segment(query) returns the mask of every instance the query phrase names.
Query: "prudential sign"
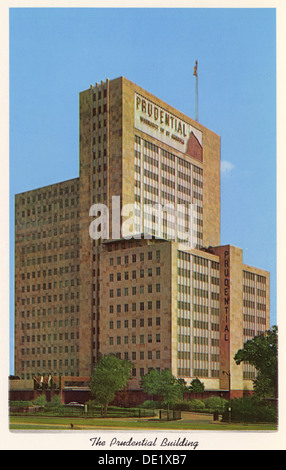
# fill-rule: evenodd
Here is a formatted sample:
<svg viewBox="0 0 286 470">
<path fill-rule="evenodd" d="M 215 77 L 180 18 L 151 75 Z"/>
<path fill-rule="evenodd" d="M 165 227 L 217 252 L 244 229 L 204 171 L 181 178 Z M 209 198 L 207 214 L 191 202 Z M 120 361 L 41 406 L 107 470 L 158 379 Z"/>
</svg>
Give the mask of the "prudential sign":
<svg viewBox="0 0 286 470">
<path fill-rule="evenodd" d="M 183 153 L 188 155 L 200 161 L 203 161 L 203 151 L 202 132 L 154 103 L 135 92 L 135 119 L 134 126 L 136 128 Z"/>
</svg>

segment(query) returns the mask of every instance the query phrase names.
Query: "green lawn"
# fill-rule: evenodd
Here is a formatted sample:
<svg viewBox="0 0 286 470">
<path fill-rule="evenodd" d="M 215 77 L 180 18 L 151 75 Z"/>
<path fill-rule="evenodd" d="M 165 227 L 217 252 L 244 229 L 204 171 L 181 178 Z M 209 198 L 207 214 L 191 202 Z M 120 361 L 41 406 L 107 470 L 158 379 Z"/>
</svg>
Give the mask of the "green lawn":
<svg viewBox="0 0 286 470">
<path fill-rule="evenodd" d="M 160 421 L 135 418 L 120 418 L 116 419 L 112 418 L 91 418 L 69 417 L 59 417 L 25 416 L 10 416 L 10 430 L 72 430 L 71 422 L 74 430 L 89 430 L 103 429 L 124 430 L 131 429 L 166 430 L 194 430 L 227 431 L 231 430 L 236 431 L 276 431 L 278 426 L 270 424 L 232 424 L 216 422 L 212 422 L 212 416 L 207 417 L 191 419 L 181 419 L 183 420 L 164 422 Z"/>
</svg>

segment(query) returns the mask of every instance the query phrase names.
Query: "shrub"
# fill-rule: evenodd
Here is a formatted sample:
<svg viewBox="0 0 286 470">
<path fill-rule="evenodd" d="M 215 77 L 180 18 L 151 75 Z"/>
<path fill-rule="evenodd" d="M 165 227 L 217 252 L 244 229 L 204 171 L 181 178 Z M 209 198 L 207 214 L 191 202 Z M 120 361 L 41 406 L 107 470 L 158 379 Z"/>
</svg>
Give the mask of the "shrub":
<svg viewBox="0 0 286 470">
<path fill-rule="evenodd" d="M 157 409 L 162 408 L 162 403 L 159 401 L 147 400 L 138 406 L 141 408 L 150 409 Z"/>
<path fill-rule="evenodd" d="M 41 395 L 37 397 L 33 402 L 33 404 L 34 404 L 38 406 L 46 406 L 47 402 L 46 397 L 45 395 Z"/>
<path fill-rule="evenodd" d="M 196 399 L 192 399 L 194 400 L 189 400 L 189 409 L 190 411 L 197 410 L 204 410 L 205 408 L 205 404 L 202 400 Z"/>
<path fill-rule="evenodd" d="M 54 396 L 51 401 L 52 402 L 48 402 L 45 407 L 48 410 L 60 410 L 62 409 L 64 405 L 62 404 L 61 397 L 58 395 L 54 395 Z"/>
<path fill-rule="evenodd" d="M 32 404 L 34 403 L 30 401 L 26 401 L 19 400 L 15 401 L 10 401 L 9 404 L 10 407 L 26 407 L 34 405 Z"/>
<path fill-rule="evenodd" d="M 223 414 L 223 421 L 227 421 L 229 417 L 228 408 L 231 407 L 231 421 L 236 422 L 269 423 L 273 423 L 277 422 L 277 410 L 276 406 L 270 403 L 255 397 L 243 397 L 241 398 L 233 399 L 228 402 L 226 406 L 225 410 Z"/>
<path fill-rule="evenodd" d="M 227 403 L 227 400 L 217 396 L 212 396 L 203 400 L 206 408 L 213 412 L 214 411 L 218 411 L 223 412 L 224 409 Z"/>
</svg>

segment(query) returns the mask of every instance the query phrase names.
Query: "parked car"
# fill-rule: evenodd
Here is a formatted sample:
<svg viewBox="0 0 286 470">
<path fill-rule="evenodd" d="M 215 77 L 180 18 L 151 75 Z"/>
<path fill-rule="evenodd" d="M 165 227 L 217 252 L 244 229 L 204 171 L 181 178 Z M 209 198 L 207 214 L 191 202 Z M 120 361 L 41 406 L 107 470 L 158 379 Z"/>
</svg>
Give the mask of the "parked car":
<svg viewBox="0 0 286 470">
<path fill-rule="evenodd" d="M 77 402 L 71 402 L 65 405 L 67 406 L 71 406 L 84 407 L 84 404 L 81 404 Z"/>
</svg>

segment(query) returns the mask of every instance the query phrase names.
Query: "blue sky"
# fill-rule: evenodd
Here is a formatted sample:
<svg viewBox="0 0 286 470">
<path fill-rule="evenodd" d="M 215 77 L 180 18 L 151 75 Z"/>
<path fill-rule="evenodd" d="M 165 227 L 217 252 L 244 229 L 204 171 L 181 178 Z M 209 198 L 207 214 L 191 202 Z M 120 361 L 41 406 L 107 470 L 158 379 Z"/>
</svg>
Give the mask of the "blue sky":
<svg viewBox="0 0 286 470">
<path fill-rule="evenodd" d="M 202 9 L 140 8 L 105 9 L 99 8 L 11 8 L 10 13 L 10 222 L 11 343 L 13 349 L 13 296 L 14 194 L 76 177 L 79 173 L 79 92 L 102 80 L 124 76 L 191 117 L 195 118 L 195 80 L 193 76 L 193 66 L 198 59 L 198 121 L 221 136 L 222 177 L 221 182 L 221 244 L 232 244 L 244 249 L 244 262 L 270 271 L 271 277 L 271 324 L 276 324 L 276 18 L 275 9 L 261 8 L 206 8 Z"/>
</svg>

